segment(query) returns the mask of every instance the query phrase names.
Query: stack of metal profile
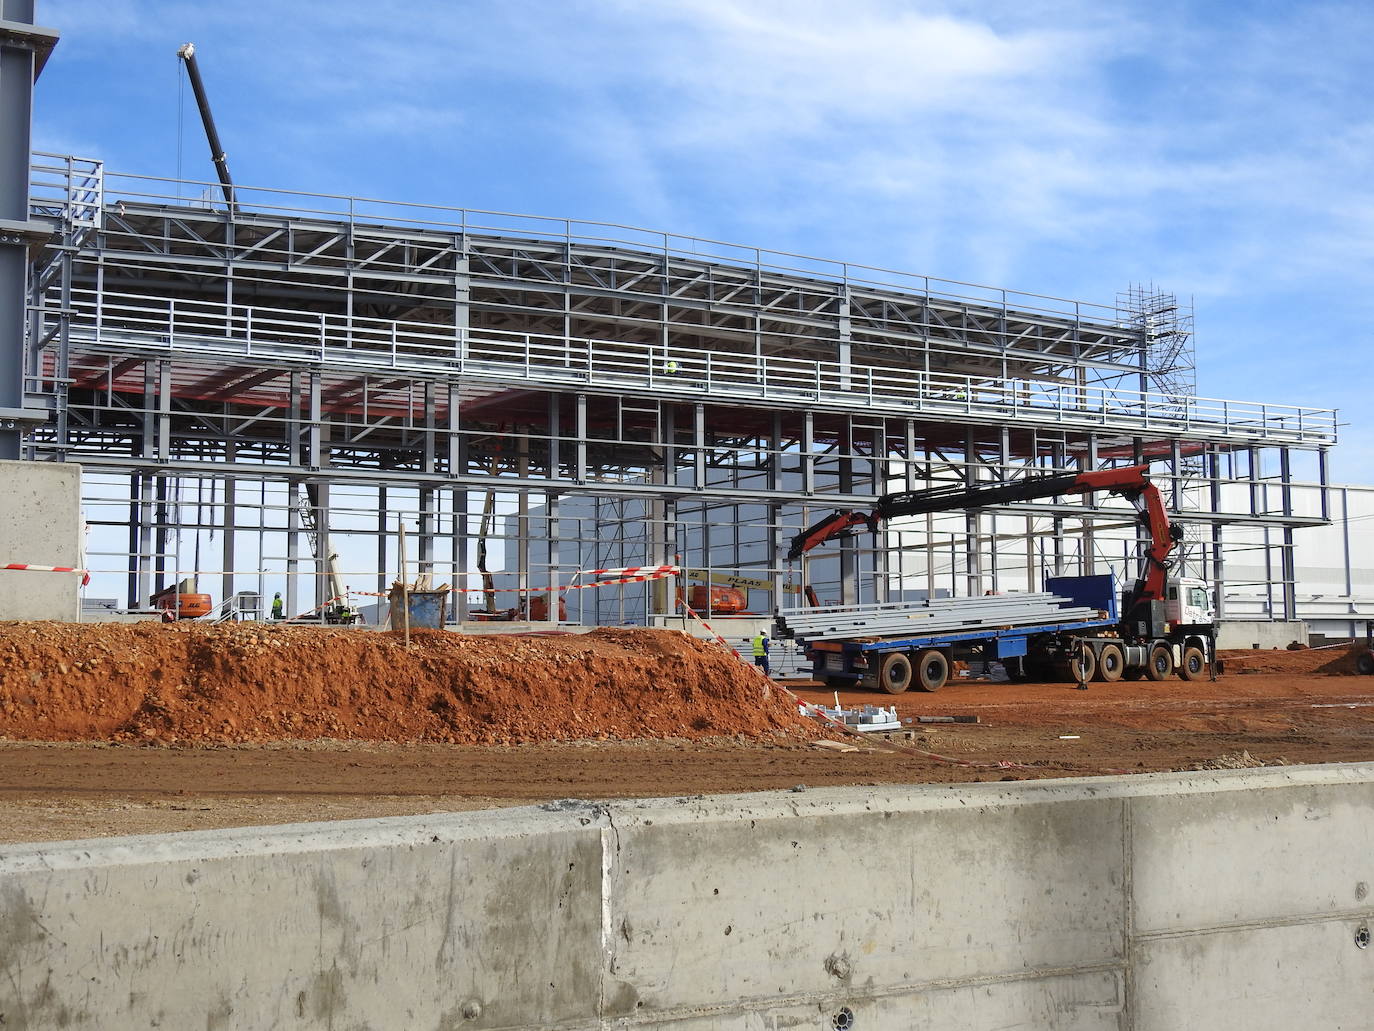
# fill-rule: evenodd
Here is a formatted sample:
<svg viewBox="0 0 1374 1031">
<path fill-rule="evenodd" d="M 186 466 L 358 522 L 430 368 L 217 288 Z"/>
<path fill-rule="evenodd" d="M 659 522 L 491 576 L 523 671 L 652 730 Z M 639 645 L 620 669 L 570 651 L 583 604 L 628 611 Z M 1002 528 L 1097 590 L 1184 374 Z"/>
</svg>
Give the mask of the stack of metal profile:
<svg viewBox="0 0 1374 1031">
<path fill-rule="evenodd" d="M 1080 622 L 1104 618 L 1098 609 L 1073 605 L 1073 601 L 1048 593 L 1025 593 L 964 598 L 939 599 L 910 603 L 889 603 L 785 609 L 778 614 L 777 623 L 782 636 L 808 641 L 819 641 L 869 637 L 914 637 L 988 629 Z"/>
</svg>

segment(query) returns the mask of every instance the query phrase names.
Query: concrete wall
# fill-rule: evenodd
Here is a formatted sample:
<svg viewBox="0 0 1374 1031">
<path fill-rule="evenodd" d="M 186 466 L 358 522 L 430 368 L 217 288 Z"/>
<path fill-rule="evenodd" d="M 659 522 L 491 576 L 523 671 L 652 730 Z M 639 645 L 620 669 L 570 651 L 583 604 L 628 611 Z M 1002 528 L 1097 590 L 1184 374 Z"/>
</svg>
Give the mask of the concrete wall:
<svg viewBox="0 0 1374 1031">
<path fill-rule="evenodd" d="M 81 466 L 71 464 L 4 461 L 0 463 L 0 564 L 18 563 L 80 567 L 82 526 L 80 498 Z M 79 577 L 66 573 L 0 571 L 0 619 L 33 619 L 78 620 L 79 611 Z"/>
<path fill-rule="evenodd" d="M 1284 649 L 1295 640 L 1304 644 L 1308 643 L 1309 629 L 1304 621 L 1228 620 L 1218 624 L 1217 645 L 1219 649 L 1249 649 L 1257 646 L 1263 650 Z"/>
<path fill-rule="evenodd" d="M 403 1029 L 669 1027 L 683 1031 L 831 1028 L 846 1009 L 855 1029 L 1265 1029 L 1374 1027 L 1374 949 L 1359 949 L 1356 935 L 1374 920 L 1374 764 L 1129 778 L 807 791 L 532 809 L 16 847 L 0 849 L 0 1026 L 7 1028 L 270 1028 Z"/>
</svg>

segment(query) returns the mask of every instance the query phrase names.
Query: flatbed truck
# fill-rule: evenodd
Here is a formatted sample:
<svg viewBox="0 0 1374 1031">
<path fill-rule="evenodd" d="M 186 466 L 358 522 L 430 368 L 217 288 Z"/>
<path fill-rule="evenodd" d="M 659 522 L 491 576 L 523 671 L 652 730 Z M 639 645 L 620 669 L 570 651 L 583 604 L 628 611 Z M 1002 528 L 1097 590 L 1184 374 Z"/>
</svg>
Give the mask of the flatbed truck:
<svg viewBox="0 0 1374 1031">
<path fill-rule="evenodd" d="M 922 634 L 894 636 L 858 636 L 837 640 L 803 641 L 816 680 L 834 688 L 865 686 L 899 694 L 911 688 L 935 692 L 948 681 L 955 662 L 1002 664 L 1011 680 L 1025 681 L 1111 682 L 1142 677 L 1163 680 L 1175 673 L 1187 681 L 1208 677 L 1214 654 L 1210 624 L 1173 624 L 1164 637 L 1132 641 L 1121 638 L 1115 584 L 1110 574 L 1048 578 L 1045 589 L 1079 607 L 1097 610 L 1098 617 L 1020 626 L 973 627 Z"/>
<path fill-rule="evenodd" d="M 1100 618 L 1069 623 L 973 628 L 907 637 L 855 634 L 849 639 L 807 642 L 815 676 L 830 685 L 869 684 L 895 694 L 914 686 L 932 692 L 945 684 L 954 661 L 1001 661 L 1012 680 L 1112 681 L 1145 677 L 1161 682 L 1175 674 L 1188 681 L 1218 676 L 1213 611 L 1203 582 L 1171 576 L 1170 554 L 1183 533 L 1170 521 L 1158 488 L 1149 479 L 1147 465 L 1126 467 L 883 495 L 872 512 L 836 511 L 794 537 L 789 561 L 828 541 L 848 537 L 865 528 L 876 534 L 886 520 L 915 514 L 972 508 L 1034 498 L 1101 491 L 1126 497 L 1134 506 L 1149 543 L 1142 548 L 1140 577 L 1122 595 L 1120 609 L 1111 575 L 1047 578 L 1045 590 L 1100 613 Z"/>
</svg>

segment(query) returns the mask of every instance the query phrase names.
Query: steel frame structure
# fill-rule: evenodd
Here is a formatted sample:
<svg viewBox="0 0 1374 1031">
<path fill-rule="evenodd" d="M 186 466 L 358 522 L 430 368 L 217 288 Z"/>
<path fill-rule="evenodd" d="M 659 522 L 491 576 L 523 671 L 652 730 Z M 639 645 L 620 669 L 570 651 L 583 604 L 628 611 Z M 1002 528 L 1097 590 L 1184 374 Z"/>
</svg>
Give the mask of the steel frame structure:
<svg viewBox="0 0 1374 1031">
<path fill-rule="evenodd" d="M 232 205 L 211 184 L 113 173 L 92 159 L 35 155 L 29 216 L 52 230 L 31 261 L 24 391 L 51 416 L 25 438 L 26 458 L 84 464 L 94 569 L 122 569 L 131 606 L 190 571 L 217 576 L 224 598 L 248 586 L 264 594 L 284 578 L 288 609 L 325 600 L 320 556 L 337 552 L 380 590 L 397 568 L 391 538 L 399 514 L 413 524 L 420 569 L 469 591 L 482 510 L 499 514 L 507 553 L 503 584 L 524 590 L 560 582 L 577 569 L 638 561 L 749 573 L 775 584 L 756 609 L 780 606 L 791 571 L 780 566 L 785 541 L 821 507 L 863 507 L 884 491 L 1156 460 L 1191 528 L 1189 558 L 1223 586 L 1228 539 L 1260 529 L 1278 554 L 1275 580 L 1292 608 L 1292 532 L 1326 519 L 1326 451 L 1337 442 L 1334 410 L 1197 397 L 1177 389 L 1178 325 L 1161 369 L 1158 324 L 1129 307 L 1100 306 L 616 225 L 235 186 Z M 882 601 L 900 591 L 1034 589 L 1046 571 L 1115 563 L 1113 536 L 1134 540 L 1128 513 L 1085 499 L 933 518 L 813 562 L 806 575 L 841 602 Z M 639 621 L 673 607 L 661 585 L 578 610 L 583 618 Z"/>
</svg>

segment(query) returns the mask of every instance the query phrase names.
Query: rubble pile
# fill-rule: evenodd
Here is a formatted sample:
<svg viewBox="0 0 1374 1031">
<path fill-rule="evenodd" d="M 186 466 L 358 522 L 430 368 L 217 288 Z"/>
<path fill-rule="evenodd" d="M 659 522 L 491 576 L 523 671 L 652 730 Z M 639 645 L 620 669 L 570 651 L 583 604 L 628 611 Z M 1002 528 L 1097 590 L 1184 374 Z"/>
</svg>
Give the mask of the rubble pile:
<svg viewBox="0 0 1374 1031">
<path fill-rule="evenodd" d="M 721 648 L 666 629 L 600 628 L 587 634 L 473 636 L 415 630 L 408 650 L 397 634 L 265 624 L 77 624 L 0 622 L 0 737 L 28 740 L 99 740 L 159 743 L 218 743 L 329 738 L 357 740 L 512 744 L 537 741 L 597 739 L 816 736 L 819 729 L 758 671 Z"/>
</svg>

